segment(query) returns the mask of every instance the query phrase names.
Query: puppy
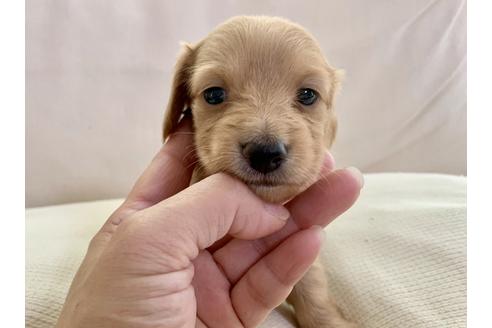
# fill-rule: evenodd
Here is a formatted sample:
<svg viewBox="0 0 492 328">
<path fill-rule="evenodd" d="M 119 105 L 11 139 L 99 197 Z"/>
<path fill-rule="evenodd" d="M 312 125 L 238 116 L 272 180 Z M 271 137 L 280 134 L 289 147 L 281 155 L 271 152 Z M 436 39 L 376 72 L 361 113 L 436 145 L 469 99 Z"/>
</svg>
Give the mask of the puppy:
<svg viewBox="0 0 492 328">
<path fill-rule="evenodd" d="M 217 172 L 225 172 L 240 179 L 265 201 L 281 203 L 285 202 L 309 187 L 319 176 L 326 149 L 330 147 L 335 137 L 337 123 L 333 107 L 334 96 L 339 84 L 339 72 L 328 64 L 314 38 L 300 26 L 281 18 L 265 17 L 235 17 L 220 25 L 203 40 L 194 45 L 185 45 L 177 64 L 164 124 L 164 139 L 175 129 L 185 109 L 190 109 L 193 117 L 195 148 L 198 160 L 192 181 L 195 182 Z M 299 325 L 304 328 L 353 327 L 351 323 L 345 321 L 327 293 L 327 282 L 322 268 L 317 261 L 293 290 L 288 300 L 294 307 Z"/>
</svg>

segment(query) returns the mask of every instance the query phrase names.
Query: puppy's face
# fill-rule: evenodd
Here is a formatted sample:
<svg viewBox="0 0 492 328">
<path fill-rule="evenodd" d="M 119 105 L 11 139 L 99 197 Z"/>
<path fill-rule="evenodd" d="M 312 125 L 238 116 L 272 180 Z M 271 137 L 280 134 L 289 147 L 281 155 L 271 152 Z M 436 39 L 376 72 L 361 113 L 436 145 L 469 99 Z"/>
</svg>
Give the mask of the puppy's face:
<svg viewBox="0 0 492 328">
<path fill-rule="evenodd" d="M 338 83 L 337 72 L 327 64 L 315 40 L 299 26 L 279 18 L 255 17 L 238 17 L 227 21 L 195 46 L 186 46 L 177 66 L 172 93 L 165 124 L 164 137 L 168 135 L 176 125 L 183 110 L 189 106 L 193 117 L 196 149 L 199 161 L 199 176 L 203 177 L 219 172 L 226 172 L 242 180 L 260 197 L 270 202 L 282 202 L 292 197 L 312 184 L 318 176 L 326 149 L 333 141 L 336 129 L 336 121 L 332 106 L 334 93 Z"/>
</svg>

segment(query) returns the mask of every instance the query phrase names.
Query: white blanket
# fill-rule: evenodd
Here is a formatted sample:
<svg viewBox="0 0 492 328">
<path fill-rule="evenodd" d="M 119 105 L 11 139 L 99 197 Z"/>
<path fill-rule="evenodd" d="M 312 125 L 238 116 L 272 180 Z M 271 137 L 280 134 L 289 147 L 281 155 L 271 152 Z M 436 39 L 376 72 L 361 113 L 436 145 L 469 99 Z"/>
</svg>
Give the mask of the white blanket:
<svg viewBox="0 0 492 328">
<path fill-rule="evenodd" d="M 326 264 L 332 292 L 346 315 L 362 327 L 379 328 L 399 328 L 466 327 L 466 178 L 446 175 L 414 174 L 366 174 L 366 183 L 359 201 L 356 205 L 327 228 L 322 257 Z M 71 280 L 85 252 L 89 240 L 112 211 L 120 204 L 122 200 L 110 200 L 31 209 L 27 210 L 27 222 L 26 327 L 35 328 L 53 327 L 62 305 Z M 273 313 L 261 327 L 293 327 L 292 313 L 285 306 Z"/>
</svg>

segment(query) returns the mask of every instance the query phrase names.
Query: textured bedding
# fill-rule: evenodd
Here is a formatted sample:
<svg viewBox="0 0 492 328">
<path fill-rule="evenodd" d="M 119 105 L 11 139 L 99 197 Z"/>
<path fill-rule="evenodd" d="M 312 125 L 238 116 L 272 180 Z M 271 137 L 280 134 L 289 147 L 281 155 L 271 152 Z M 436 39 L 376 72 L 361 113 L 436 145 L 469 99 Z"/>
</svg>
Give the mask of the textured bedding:
<svg viewBox="0 0 492 328">
<path fill-rule="evenodd" d="M 466 327 L 466 178 L 457 176 L 422 174 L 394 174 L 366 174 L 366 183 L 359 201 L 354 207 L 326 228 L 326 237 L 321 256 L 326 265 L 331 291 L 337 299 L 345 314 L 363 327 L 380 328 Z M 120 204 L 121 199 L 28 209 L 26 216 L 26 327 L 36 328 L 53 327 L 71 280 L 84 254 L 90 238 L 114 209 Z M 289 307 L 283 306 L 271 314 L 262 327 L 294 327 L 292 313 Z"/>
</svg>

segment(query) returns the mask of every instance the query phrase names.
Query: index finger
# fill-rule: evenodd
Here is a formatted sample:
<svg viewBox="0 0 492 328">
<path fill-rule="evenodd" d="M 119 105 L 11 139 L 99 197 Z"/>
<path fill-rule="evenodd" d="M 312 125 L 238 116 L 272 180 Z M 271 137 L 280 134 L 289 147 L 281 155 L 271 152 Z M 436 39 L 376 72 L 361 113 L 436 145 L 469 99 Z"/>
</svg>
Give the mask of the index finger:
<svg viewBox="0 0 492 328">
<path fill-rule="evenodd" d="M 93 238 L 90 245 L 93 253 L 93 258 L 97 258 L 122 221 L 131 214 L 137 211 L 151 206 L 158 203 L 163 200 L 170 197 L 188 187 L 194 167 L 195 159 L 193 144 L 193 137 L 191 117 L 185 116 L 180 123 L 175 131 L 160 150 L 155 156 L 150 164 L 141 175 L 130 192 L 127 198 L 124 202 L 108 219 Z"/>
<path fill-rule="evenodd" d="M 138 210 L 149 207 L 179 192 L 189 186 L 196 159 L 193 143 L 193 137 L 191 117 L 186 115 L 178 126 L 177 130 L 171 134 L 168 140 L 154 158 L 150 164 L 137 181 L 128 196 L 125 205 L 133 209 Z"/>
</svg>

